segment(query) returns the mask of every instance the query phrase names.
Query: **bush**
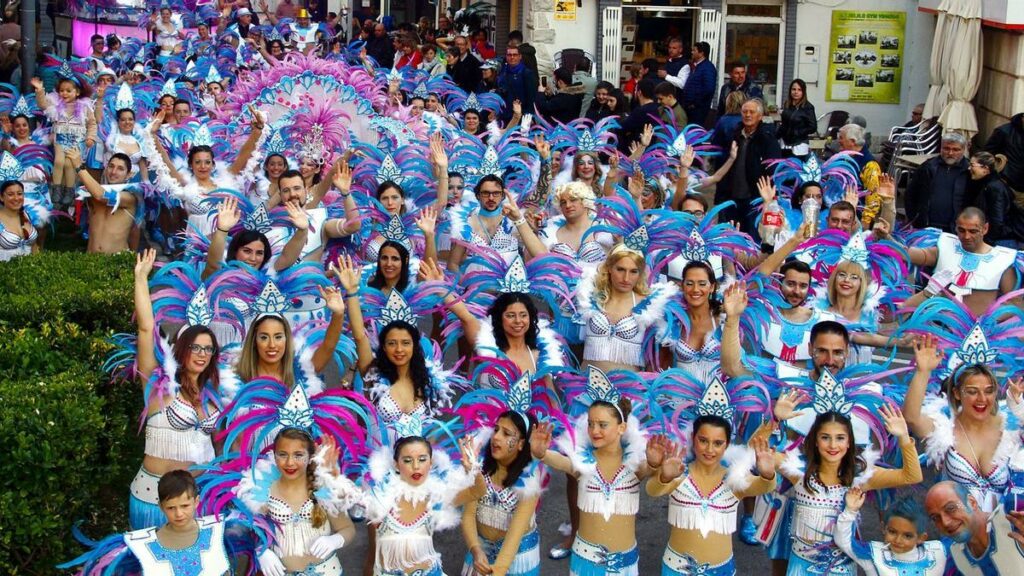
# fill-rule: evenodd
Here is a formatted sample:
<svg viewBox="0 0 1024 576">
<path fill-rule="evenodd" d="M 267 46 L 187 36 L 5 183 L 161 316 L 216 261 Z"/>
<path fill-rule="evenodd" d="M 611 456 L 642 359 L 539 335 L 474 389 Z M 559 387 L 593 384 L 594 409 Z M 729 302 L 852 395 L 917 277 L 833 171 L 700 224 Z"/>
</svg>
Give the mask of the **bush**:
<svg viewBox="0 0 1024 576">
<path fill-rule="evenodd" d="M 63 320 L 77 324 L 87 331 L 129 331 L 132 327 L 133 299 L 132 301 L 134 255 L 126 253 L 113 256 L 67 252 L 44 252 L 37 255 L 14 259 L 0 266 L 0 322 L 13 327 L 35 327 L 46 321 Z"/>
<path fill-rule="evenodd" d="M 69 529 L 74 520 L 86 520 L 106 531 L 126 529 L 126 488 L 141 457 L 140 451 L 127 449 L 132 432 L 124 415 L 135 407 L 116 404 L 126 400 L 125 394 L 110 394 L 106 399 L 97 393 L 98 373 L 78 369 L 44 379 L 0 382 L 0 442 L 6 453 L 0 464 L 4 487 L 0 495 L 0 573 L 11 575 L 54 574 L 54 565 L 78 555 L 82 550 L 70 536 Z"/>
<path fill-rule="evenodd" d="M 143 404 L 139 386 L 133 382 L 110 382 L 101 367 L 112 346 L 107 340 L 114 331 L 132 331 L 132 271 L 134 256 L 129 253 L 115 256 L 47 252 L 0 264 L 0 441 L 6 450 L 0 469 L 0 575 L 55 574 L 55 565 L 79 555 L 83 550 L 70 535 L 72 524 L 82 520 L 84 530 L 95 537 L 127 529 L 127 488 L 142 459 L 142 441 L 137 423 Z"/>
</svg>

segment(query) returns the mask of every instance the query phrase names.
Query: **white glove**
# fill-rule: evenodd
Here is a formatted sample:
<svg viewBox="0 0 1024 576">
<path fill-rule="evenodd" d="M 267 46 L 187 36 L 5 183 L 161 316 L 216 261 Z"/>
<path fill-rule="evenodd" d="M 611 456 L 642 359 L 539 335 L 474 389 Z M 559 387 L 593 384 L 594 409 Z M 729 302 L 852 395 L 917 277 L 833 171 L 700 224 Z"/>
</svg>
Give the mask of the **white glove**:
<svg viewBox="0 0 1024 576">
<path fill-rule="evenodd" d="M 261 553 L 258 558 L 258 564 L 264 576 L 285 576 L 285 568 L 279 557 L 269 548 Z"/>
<path fill-rule="evenodd" d="M 318 537 L 311 545 L 309 551 L 312 555 L 322 560 L 326 560 L 336 551 L 343 547 L 345 540 L 343 536 L 339 533 Z"/>
<path fill-rule="evenodd" d="M 932 295 L 936 295 L 949 286 L 952 282 L 956 273 L 950 269 L 937 270 L 934 275 L 931 276 L 925 289 L 926 292 Z"/>
</svg>

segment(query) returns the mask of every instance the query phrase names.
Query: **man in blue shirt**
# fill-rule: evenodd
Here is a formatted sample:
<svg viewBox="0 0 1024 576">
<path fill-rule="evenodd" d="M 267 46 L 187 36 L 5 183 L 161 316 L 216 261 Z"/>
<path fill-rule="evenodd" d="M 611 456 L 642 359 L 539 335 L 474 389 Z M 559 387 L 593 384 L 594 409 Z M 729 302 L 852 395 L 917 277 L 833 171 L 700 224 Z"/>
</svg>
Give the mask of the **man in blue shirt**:
<svg viewBox="0 0 1024 576">
<path fill-rule="evenodd" d="M 682 102 L 690 123 L 704 126 L 713 99 L 717 84 L 717 72 L 715 67 L 707 58 L 710 52 L 710 45 L 706 42 L 699 42 L 693 46 L 691 53 L 690 73 L 682 92 Z"/>
</svg>

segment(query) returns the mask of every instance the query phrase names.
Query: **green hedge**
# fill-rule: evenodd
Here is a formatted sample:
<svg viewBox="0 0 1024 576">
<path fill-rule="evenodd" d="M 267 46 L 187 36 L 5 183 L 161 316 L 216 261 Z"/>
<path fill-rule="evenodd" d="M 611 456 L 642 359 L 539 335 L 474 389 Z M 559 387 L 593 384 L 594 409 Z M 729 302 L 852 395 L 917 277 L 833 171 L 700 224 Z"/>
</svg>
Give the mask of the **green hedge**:
<svg viewBox="0 0 1024 576">
<path fill-rule="evenodd" d="M 44 252 L 30 257 L 18 258 L 0 265 L 0 321 L 13 327 L 32 327 L 48 320 L 65 320 L 78 325 L 88 331 L 131 331 L 133 309 L 132 292 L 134 255 L 126 253 L 113 256 L 67 252 Z"/>
<path fill-rule="evenodd" d="M 100 367 L 112 348 L 107 339 L 115 331 L 132 330 L 132 255 L 105 256 L 76 253 L 45 253 L 0 264 L 0 443 L 5 451 L 0 467 L 0 575 L 48 575 L 58 573 L 54 566 L 81 553 L 83 548 L 71 538 L 70 527 L 81 520 L 83 530 L 94 537 L 127 529 L 127 488 L 142 459 L 142 445 L 137 419 L 142 407 L 141 390 L 135 382 L 110 382 Z"/>
</svg>

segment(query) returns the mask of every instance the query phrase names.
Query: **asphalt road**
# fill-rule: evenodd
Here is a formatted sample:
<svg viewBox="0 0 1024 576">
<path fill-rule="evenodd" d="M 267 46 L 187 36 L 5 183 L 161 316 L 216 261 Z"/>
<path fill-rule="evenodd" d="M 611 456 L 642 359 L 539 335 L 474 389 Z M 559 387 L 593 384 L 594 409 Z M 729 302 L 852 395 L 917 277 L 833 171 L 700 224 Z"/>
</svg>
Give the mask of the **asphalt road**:
<svg viewBox="0 0 1024 576">
<path fill-rule="evenodd" d="M 642 492 L 640 509 L 637 522 L 637 539 L 640 550 L 640 575 L 660 575 L 662 553 L 667 542 L 669 531 L 667 521 L 668 498 L 652 499 Z M 538 509 L 537 520 L 541 534 L 541 550 L 542 554 L 541 575 L 568 575 L 568 560 L 554 561 L 547 557 L 547 550 L 562 539 L 557 532 L 558 525 L 568 519 L 566 504 L 564 475 L 555 474 Z M 442 553 L 445 573 L 451 576 L 458 576 L 461 572 L 466 549 L 460 529 L 456 528 L 435 535 L 436 548 Z M 737 574 L 744 575 L 757 574 L 769 576 L 770 568 L 767 556 L 761 547 L 747 546 L 734 537 L 734 555 L 736 560 Z M 358 534 L 356 542 L 346 545 L 341 554 L 345 574 L 351 576 L 361 574 L 363 560 L 366 554 L 367 541 L 364 527 L 361 523 L 357 528 Z M 863 537 L 870 539 L 880 539 L 881 535 L 877 514 L 871 504 L 866 504 L 862 516 Z"/>
</svg>

